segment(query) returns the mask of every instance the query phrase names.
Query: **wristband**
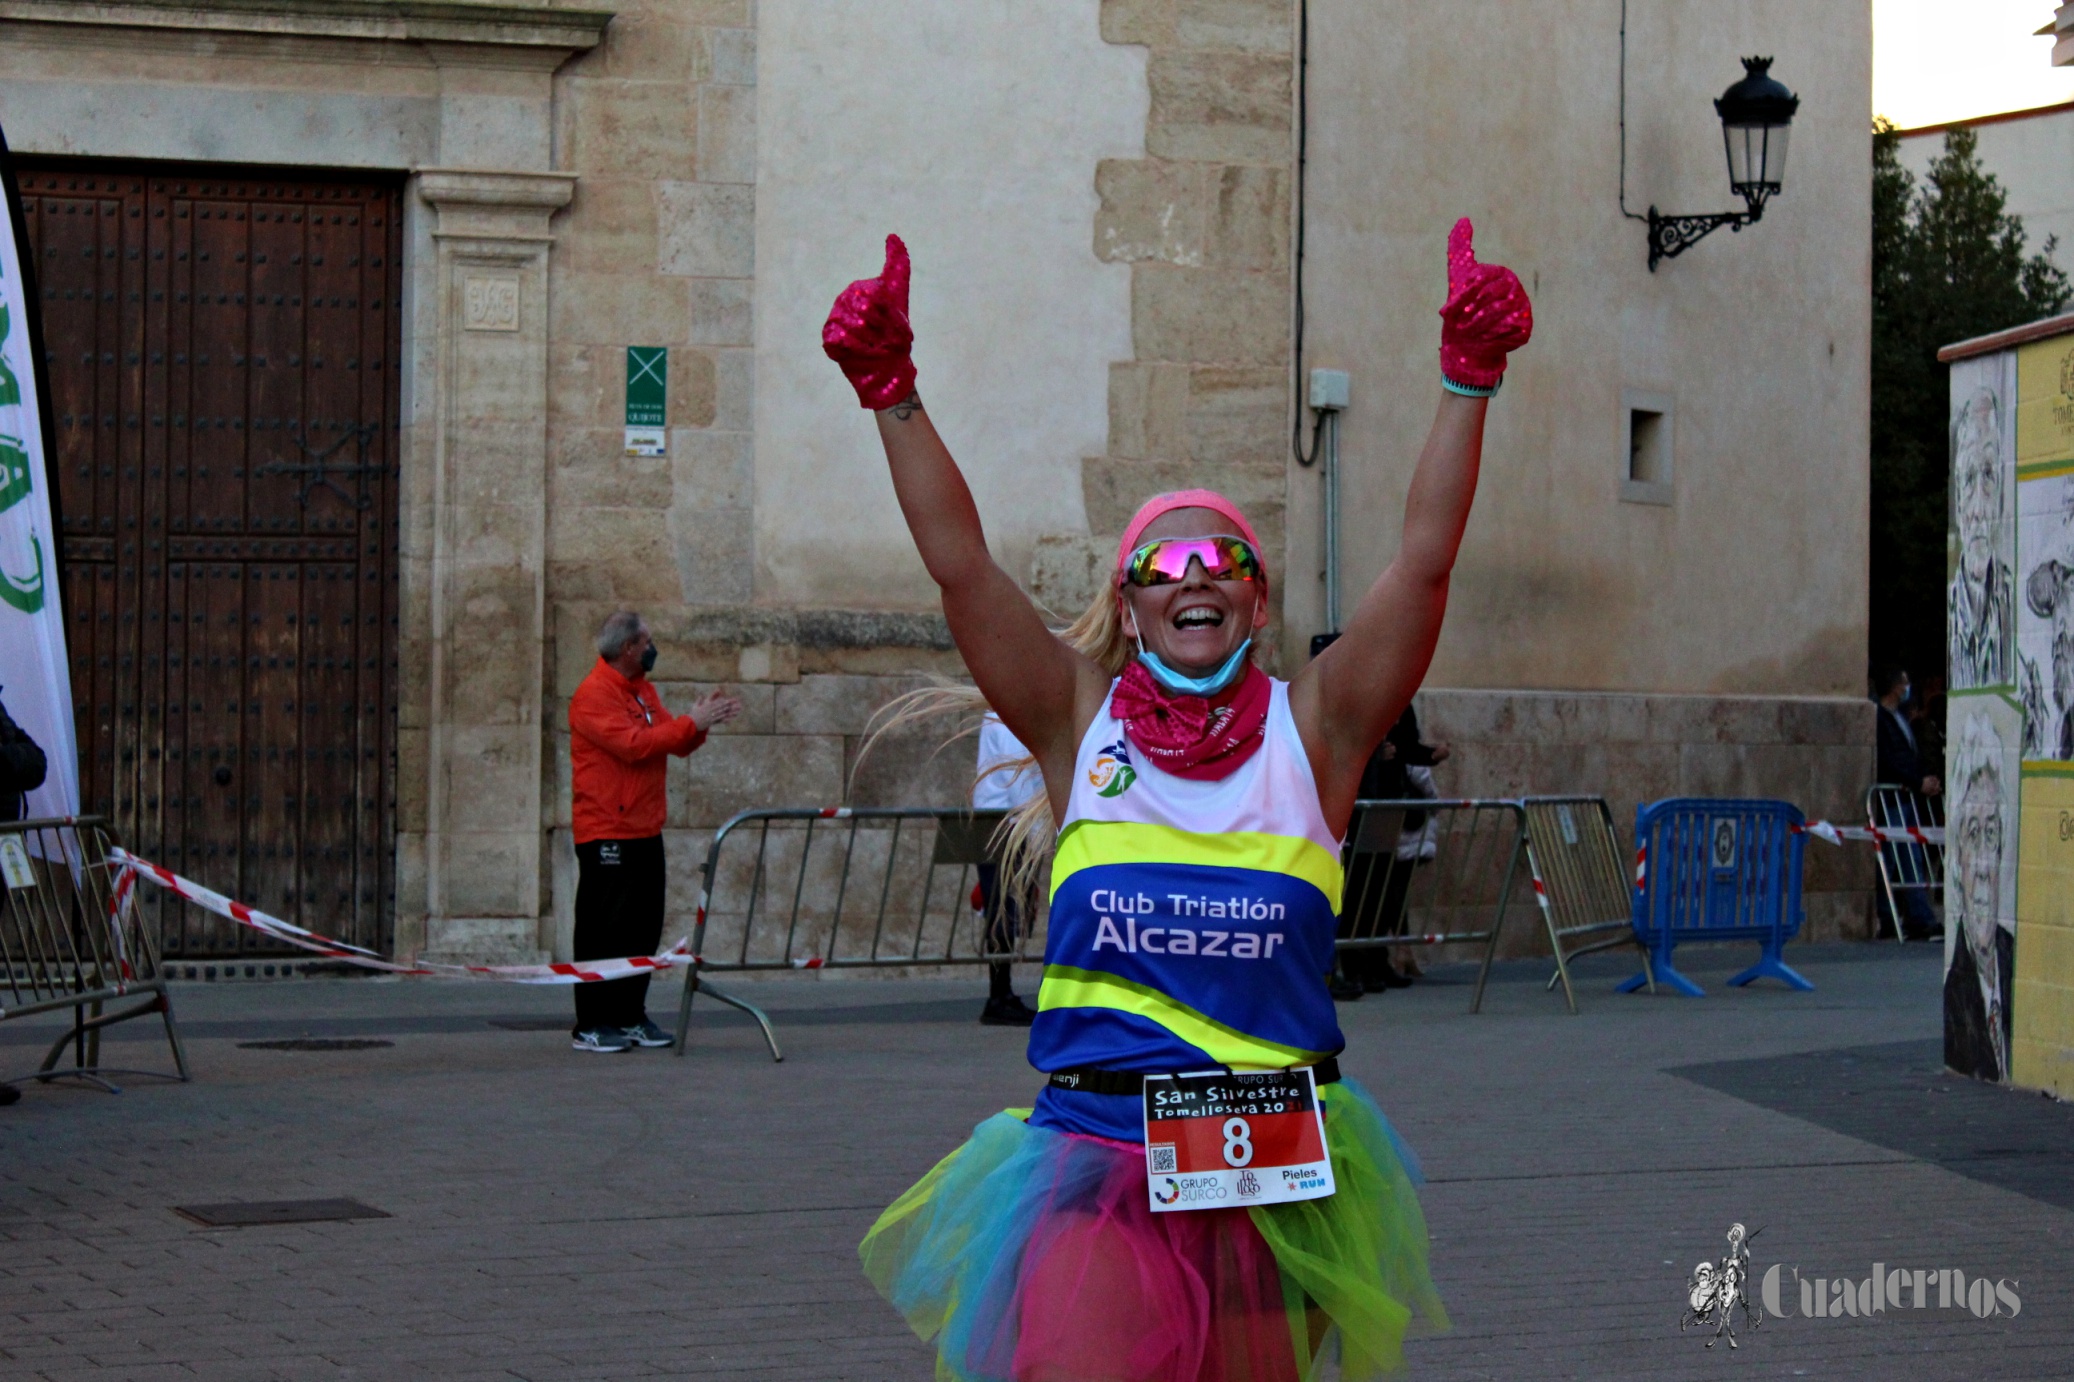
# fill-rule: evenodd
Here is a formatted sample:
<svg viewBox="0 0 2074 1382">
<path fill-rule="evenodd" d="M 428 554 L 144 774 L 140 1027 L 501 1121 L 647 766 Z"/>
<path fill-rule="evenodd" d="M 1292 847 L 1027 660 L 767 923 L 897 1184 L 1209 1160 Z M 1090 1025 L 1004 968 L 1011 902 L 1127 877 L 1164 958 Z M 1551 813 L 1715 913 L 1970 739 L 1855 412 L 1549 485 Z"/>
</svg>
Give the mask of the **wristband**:
<svg viewBox="0 0 2074 1382">
<path fill-rule="evenodd" d="M 1495 395 L 1499 390 L 1502 380 L 1487 387 L 1476 386 L 1460 383 L 1442 374 L 1441 381 L 1445 389 L 1461 396 L 1487 399 Z"/>
</svg>

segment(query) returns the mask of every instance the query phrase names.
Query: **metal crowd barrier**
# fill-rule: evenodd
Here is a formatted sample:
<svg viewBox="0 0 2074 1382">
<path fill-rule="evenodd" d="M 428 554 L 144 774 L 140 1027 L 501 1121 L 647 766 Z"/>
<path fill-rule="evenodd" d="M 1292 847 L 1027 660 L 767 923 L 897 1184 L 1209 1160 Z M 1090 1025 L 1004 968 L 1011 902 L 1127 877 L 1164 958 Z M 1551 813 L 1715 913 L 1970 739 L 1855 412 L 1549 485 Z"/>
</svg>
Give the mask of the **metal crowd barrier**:
<svg viewBox="0 0 2074 1382">
<path fill-rule="evenodd" d="M 1541 796 L 1521 800 L 1526 822 L 1527 856 L 1537 901 L 1546 925 L 1557 968 L 1546 986 L 1562 985 L 1570 1013 L 1578 1013 L 1568 963 L 1582 955 L 1631 944 L 1642 950 L 1643 974 L 1652 993 L 1655 987 L 1649 952 L 1636 935 L 1633 924 L 1633 892 L 1624 851 L 1617 836 L 1610 808 L 1603 798 L 1587 796 Z M 1599 937 L 1586 944 L 1566 949 L 1566 942 L 1579 937 Z"/>
<path fill-rule="evenodd" d="M 1908 840 L 1879 844 L 1876 852 L 1881 886 L 1898 942 L 1906 939 L 1900 893 L 1919 892 L 1935 906 L 1942 907 L 1944 890 L 1945 845 Z M 1942 826 L 1946 823 L 1942 797 L 1926 797 L 1905 786 L 1878 783 L 1866 791 L 1866 820 L 1873 826 L 1883 828 Z"/>
<path fill-rule="evenodd" d="M 113 1092 L 106 1075 L 121 1073 L 164 1077 L 164 1072 L 121 1069 L 101 1064 L 100 1033 L 113 1024 L 156 1014 L 162 1019 L 178 1080 L 191 1078 L 155 943 L 137 905 L 118 906 L 107 850 L 114 841 L 109 825 L 98 816 L 0 823 L 0 878 L 4 878 L 4 903 L 0 903 L 0 1022 L 69 1009 L 73 1017 L 34 1073 L 11 1081 L 81 1078 Z M 73 1063 L 59 1067 L 69 1046 Z"/>
<path fill-rule="evenodd" d="M 1006 949 L 989 948 L 987 919 L 976 904 L 978 866 L 994 860 L 1001 813 L 948 808 L 797 808 L 742 811 L 719 828 L 702 864 L 702 895 L 677 1023 L 678 1052 L 685 1051 L 692 1002 L 702 992 L 755 1018 L 775 1059 L 783 1057 L 769 1018 L 759 1007 L 714 986 L 709 974 L 797 969 L 894 968 L 1041 961 L 1044 949 L 1043 904 L 1031 898 Z M 1357 801 L 1344 857 L 1345 885 L 1337 947 L 1344 950 L 1476 943 L 1484 948 L 1469 1011 L 1479 1011 L 1527 839 L 1521 802 L 1484 799 Z"/>
<path fill-rule="evenodd" d="M 754 1005 L 717 989 L 703 977 L 706 972 L 972 965 L 1042 959 L 1042 906 L 1025 906 L 1012 949 L 989 950 L 986 918 L 973 903 L 978 867 L 994 858 L 992 841 L 1003 814 L 956 808 L 856 808 L 750 810 L 734 815 L 716 834 L 702 867 L 702 897 L 677 1025 L 677 1051 L 684 1052 L 693 997 L 700 991 L 749 1014 L 760 1024 L 775 1060 L 783 1058 L 767 1015 Z"/>
<path fill-rule="evenodd" d="M 1702 996 L 1705 991 L 1673 967 L 1672 950 L 1678 941 L 1760 940 L 1760 961 L 1727 981 L 1737 987 L 1769 975 L 1796 989 L 1809 990 L 1814 986 L 1782 961 L 1781 950 L 1802 925 L 1803 815 L 1797 807 L 1777 800 L 1673 798 L 1637 807 L 1637 849 L 1633 928 L 1650 953 L 1644 972 L 1619 985 L 1619 992 L 1631 992 L 1651 979 L 1687 996 Z"/>
<path fill-rule="evenodd" d="M 1465 943 L 1484 947 L 1469 1011 L 1479 1011 L 1526 839 L 1525 814 L 1518 801 L 1483 799 L 1358 800 L 1349 828 L 1344 858 L 1345 878 L 1338 950 Z"/>
<path fill-rule="evenodd" d="M 1562 986 L 1570 1012 L 1578 1011 L 1569 963 L 1579 956 L 1622 945 L 1641 948 L 1643 970 L 1621 992 L 1663 981 L 1681 993 L 1702 992 L 1669 963 L 1677 940 L 1757 938 L 1765 943 L 1761 960 L 1731 983 L 1772 975 L 1795 987 L 1812 987 L 1779 959 L 1779 948 L 1800 926 L 1801 816 L 1786 803 L 1684 799 L 1656 803 L 1637 812 L 1644 879 L 1633 886 L 1609 808 L 1598 796 L 1357 801 L 1345 848 L 1339 951 L 1467 943 L 1483 949 L 1469 1011 L 1479 1011 L 1524 860 L 1557 965 L 1547 988 Z M 684 1052 L 693 1000 L 701 991 L 757 1020 L 775 1060 L 783 1056 L 767 1013 L 711 983 L 712 972 L 973 965 L 1042 960 L 1043 906 L 1033 898 L 1007 949 L 989 948 L 987 919 L 975 903 L 977 869 L 993 859 L 1000 814 L 946 807 L 745 810 L 720 827 L 702 865 L 702 896 L 678 1019 L 678 1051 Z"/>
</svg>

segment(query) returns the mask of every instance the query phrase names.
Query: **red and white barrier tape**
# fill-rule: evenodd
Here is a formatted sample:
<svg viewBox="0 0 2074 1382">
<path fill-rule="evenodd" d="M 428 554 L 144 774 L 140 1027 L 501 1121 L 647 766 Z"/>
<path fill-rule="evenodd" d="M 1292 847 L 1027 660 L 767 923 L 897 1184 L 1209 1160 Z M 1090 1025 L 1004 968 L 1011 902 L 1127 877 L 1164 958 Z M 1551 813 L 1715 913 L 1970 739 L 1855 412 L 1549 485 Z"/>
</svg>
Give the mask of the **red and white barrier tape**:
<svg viewBox="0 0 2074 1382">
<path fill-rule="evenodd" d="M 1839 826 L 1826 821 L 1815 821 L 1794 828 L 1834 845 L 1849 841 L 1870 842 L 1883 845 L 1891 844 L 1944 845 L 1946 833 L 1943 826 L 1891 825 Z"/>
<path fill-rule="evenodd" d="M 136 879 L 145 879 L 200 907 L 287 944 L 337 960 L 385 972 L 426 977 L 469 978 L 524 984 L 553 985 L 605 982 L 690 964 L 693 958 L 688 937 L 660 954 L 566 964 L 482 966 L 426 962 L 398 963 L 374 951 L 317 934 L 241 904 L 118 847 L 110 847 L 107 858 L 119 868 L 112 896 L 117 922 L 130 901 Z"/>
<path fill-rule="evenodd" d="M 118 871 L 109 900 L 109 930 L 112 946 L 119 968 L 118 994 L 126 992 L 126 982 L 135 975 L 127 953 L 123 919 L 127 913 L 133 895 L 136 873 L 134 869 L 126 867 Z"/>
</svg>

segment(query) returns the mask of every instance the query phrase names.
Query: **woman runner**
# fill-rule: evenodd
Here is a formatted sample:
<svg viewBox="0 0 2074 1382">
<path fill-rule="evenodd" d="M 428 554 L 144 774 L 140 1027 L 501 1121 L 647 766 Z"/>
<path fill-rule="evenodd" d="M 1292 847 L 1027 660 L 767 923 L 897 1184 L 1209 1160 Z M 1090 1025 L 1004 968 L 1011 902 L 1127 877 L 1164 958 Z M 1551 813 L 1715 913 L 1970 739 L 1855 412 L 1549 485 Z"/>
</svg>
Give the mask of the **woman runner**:
<svg viewBox="0 0 2074 1382">
<path fill-rule="evenodd" d="M 1428 1268 L 1415 1162 L 1364 1090 L 1338 1075 L 1339 1030 L 1327 985 L 1341 885 L 1340 852 L 1365 762 L 1418 688 L 1437 644 L 1452 569 L 1474 497 L 1487 401 L 1532 325 L 1528 297 L 1511 270 L 1476 263 L 1466 218 L 1451 233 L 1440 351 L 1443 393 L 1409 492 L 1400 548 L 1335 642 L 1288 682 L 1268 678 L 1248 657 L 1269 616 L 1267 574 L 1251 524 L 1226 498 L 1203 489 L 1155 496 L 1132 519 L 1119 546 L 1113 583 L 1071 629 L 1058 636 L 988 550 L 972 496 L 915 390 L 906 247 L 890 236 L 882 276 L 850 285 L 825 324 L 824 345 L 876 417 L 898 500 L 978 691 L 1033 754 L 1046 788 L 1019 824 L 1040 841 L 1057 821 L 1046 965 L 1028 1055 L 1049 1078 L 1033 1108 L 994 1115 L 883 1214 L 860 1247 L 868 1275 L 924 1339 L 937 1340 L 940 1377 L 984 1382 L 1301 1382 L 1337 1344 L 1343 1378 L 1366 1378 L 1399 1365 L 1405 1333 L 1447 1326 Z M 1208 1071 L 1299 1071 L 1317 1084 L 1334 1188 L 1329 1197 L 1154 1213 L 1145 1142 L 1145 1076 Z"/>
</svg>

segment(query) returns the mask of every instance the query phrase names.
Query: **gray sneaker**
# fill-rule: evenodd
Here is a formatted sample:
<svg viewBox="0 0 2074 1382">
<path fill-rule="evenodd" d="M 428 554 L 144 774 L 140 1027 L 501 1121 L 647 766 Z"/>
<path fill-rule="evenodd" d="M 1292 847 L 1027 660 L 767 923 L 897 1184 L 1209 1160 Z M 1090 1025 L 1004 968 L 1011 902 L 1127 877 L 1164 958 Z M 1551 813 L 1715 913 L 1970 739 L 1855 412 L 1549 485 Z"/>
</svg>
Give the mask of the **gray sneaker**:
<svg viewBox="0 0 2074 1382">
<path fill-rule="evenodd" d="M 649 1048 L 664 1048 L 675 1046 L 674 1037 L 645 1017 L 640 1024 L 622 1029 L 621 1036 L 631 1044 Z"/>
<path fill-rule="evenodd" d="M 599 1028 L 577 1031 L 572 1035 L 572 1048 L 578 1051 L 597 1053 L 623 1053 L 632 1049 L 632 1044 L 621 1030 L 612 1028 Z"/>
</svg>

